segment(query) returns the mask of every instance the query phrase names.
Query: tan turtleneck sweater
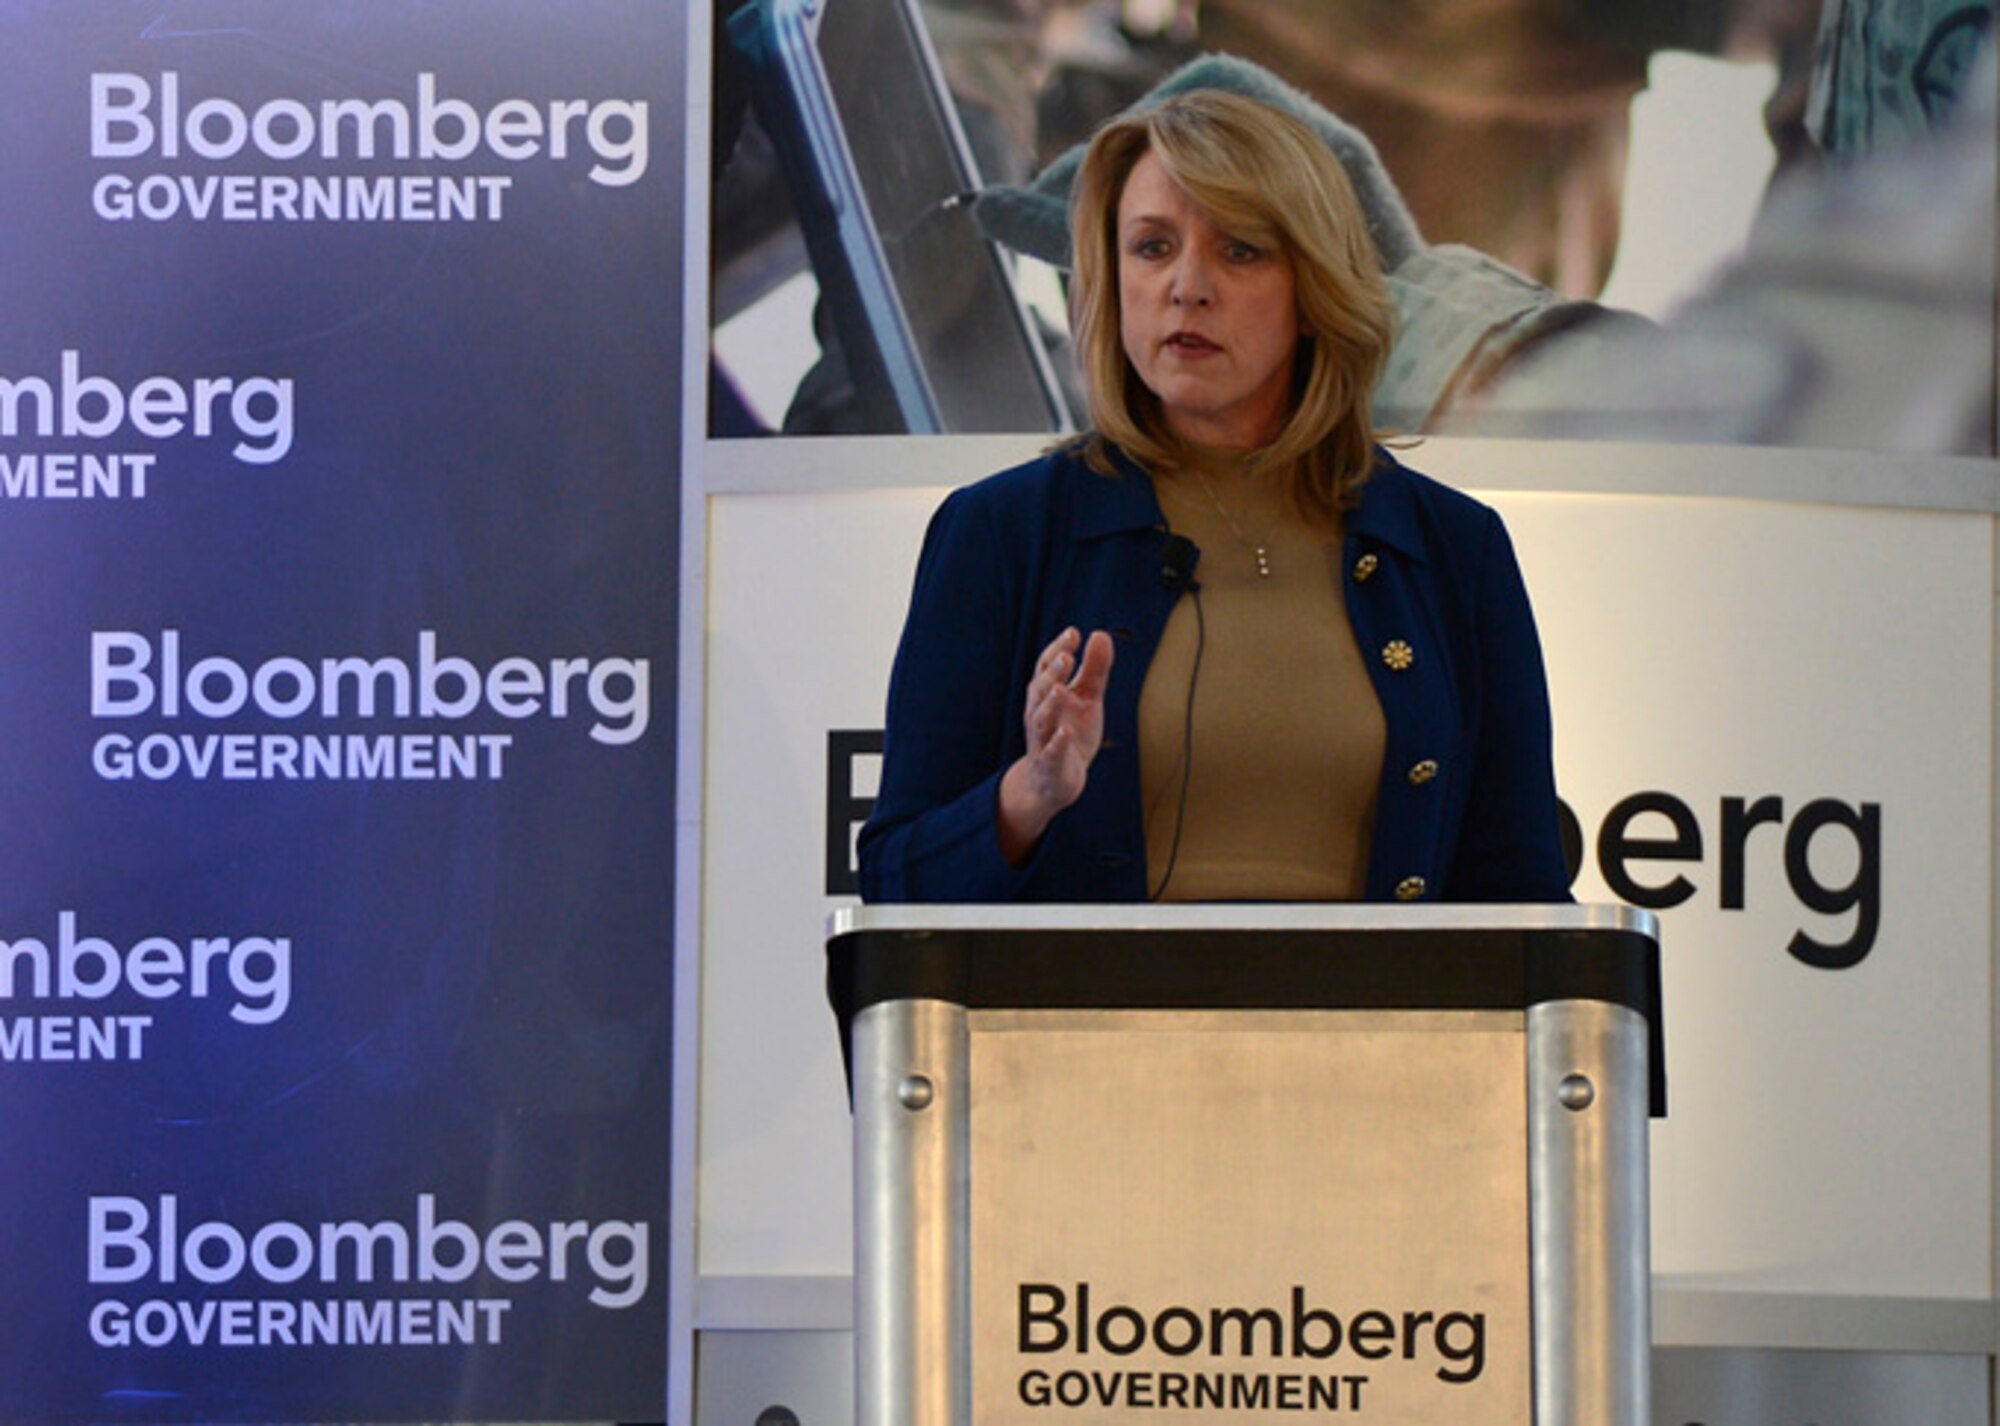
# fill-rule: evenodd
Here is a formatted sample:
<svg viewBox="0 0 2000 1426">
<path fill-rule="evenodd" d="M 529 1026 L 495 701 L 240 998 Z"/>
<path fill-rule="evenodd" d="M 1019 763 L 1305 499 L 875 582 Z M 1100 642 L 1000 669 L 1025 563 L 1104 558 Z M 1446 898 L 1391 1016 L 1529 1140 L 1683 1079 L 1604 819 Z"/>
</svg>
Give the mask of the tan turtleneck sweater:
<svg viewBox="0 0 2000 1426">
<path fill-rule="evenodd" d="M 1357 901 L 1364 890 L 1387 729 L 1348 619 L 1341 577 L 1341 532 L 1336 521 L 1309 522 L 1278 477 L 1255 481 L 1235 473 L 1187 471 L 1154 478 L 1169 526 L 1202 549 L 1197 574 L 1203 638 L 1198 671 L 1196 598 L 1184 594 L 1170 617 L 1140 693 L 1139 735 L 1149 887 L 1169 901 Z M 1256 546 L 1265 548 L 1269 576 L 1259 575 Z"/>
</svg>

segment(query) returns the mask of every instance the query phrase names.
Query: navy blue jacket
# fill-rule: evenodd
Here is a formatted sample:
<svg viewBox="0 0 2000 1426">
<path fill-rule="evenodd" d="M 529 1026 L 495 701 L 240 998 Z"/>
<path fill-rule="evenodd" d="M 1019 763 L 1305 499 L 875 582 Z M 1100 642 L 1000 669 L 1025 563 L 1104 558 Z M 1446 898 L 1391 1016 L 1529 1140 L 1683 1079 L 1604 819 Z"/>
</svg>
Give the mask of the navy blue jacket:
<svg viewBox="0 0 2000 1426">
<path fill-rule="evenodd" d="M 891 679 L 879 797 L 858 841 L 862 896 L 872 902 L 1121 902 L 1147 899 L 1136 718 L 1141 686 L 1178 591 L 1161 567 L 1168 531 L 1148 476 L 1125 460 L 1112 478 L 1090 470 L 1068 447 L 954 492 L 933 516 L 920 557 L 912 603 Z M 1349 616 L 1386 718 L 1387 742 L 1366 884 L 1369 901 L 1562 902 L 1571 899 L 1559 840 L 1544 665 L 1526 593 L 1504 525 L 1492 509 L 1403 467 L 1384 451 L 1346 522 L 1343 565 Z M 1110 631 L 1115 641 L 1103 741 L 1081 798 L 1055 818 L 1025 866 L 1011 867 L 998 851 L 996 823 L 999 778 L 1024 751 L 1023 697 L 1040 651 L 1069 625 Z"/>
</svg>

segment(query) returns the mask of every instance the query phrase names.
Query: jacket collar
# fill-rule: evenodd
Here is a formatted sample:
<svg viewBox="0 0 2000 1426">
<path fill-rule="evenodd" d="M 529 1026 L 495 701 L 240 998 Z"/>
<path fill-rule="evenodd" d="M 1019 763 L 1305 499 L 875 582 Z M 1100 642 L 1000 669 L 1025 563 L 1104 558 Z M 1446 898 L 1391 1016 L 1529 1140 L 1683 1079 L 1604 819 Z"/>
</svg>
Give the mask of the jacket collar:
<svg viewBox="0 0 2000 1426">
<path fill-rule="evenodd" d="M 1061 458 L 1076 462 L 1078 480 L 1072 519 L 1072 539 L 1084 541 L 1140 529 L 1164 527 L 1164 519 L 1150 477 L 1121 450 L 1110 447 L 1117 475 L 1107 477 L 1085 465 L 1080 447 L 1064 451 Z M 1389 548 L 1414 563 L 1426 560 L 1414 483 L 1407 471 L 1384 449 L 1377 447 L 1375 467 L 1362 489 L 1360 506 L 1347 518 L 1348 535 Z"/>
<path fill-rule="evenodd" d="M 1423 538 L 1415 478 L 1385 449 L 1377 446 L 1374 469 L 1361 491 L 1361 505 L 1346 518 L 1349 537 L 1388 547 L 1407 560 L 1417 563 L 1426 563 L 1426 544 Z"/>
<path fill-rule="evenodd" d="M 1072 519 L 1072 539 L 1084 541 L 1146 528 L 1164 528 L 1165 522 L 1150 477 L 1114 445 L 1110 449 L 1117 474 L 1108 477 L 1086 465 L 1080 447 L 1064 451 L 1062 457 L 1077 465 L 1076 491 Z"/>
</svg>

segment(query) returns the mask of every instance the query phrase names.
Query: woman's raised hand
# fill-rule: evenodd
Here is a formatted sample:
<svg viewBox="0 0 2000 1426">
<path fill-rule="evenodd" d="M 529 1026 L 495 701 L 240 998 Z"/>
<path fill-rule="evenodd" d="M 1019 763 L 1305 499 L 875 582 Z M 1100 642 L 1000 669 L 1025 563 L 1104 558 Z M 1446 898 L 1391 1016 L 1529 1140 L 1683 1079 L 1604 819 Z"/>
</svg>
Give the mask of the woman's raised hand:
<svg viewBox="0 0 2000 1426">
<path fill-rule="evenodd" d="M 999 792 L 998 829 L 1000 848 L 1009 863 L 1024 862 L 1055 815 L 1082 795 L 1090 765 L 1102 742 L 1105 692 L 1113 659 L 1113 639 L 1103 630 L 1093 632 L 1086 641 L 1075 627 L 1066 629 L 1042 651 L 1026 693 L 1023 715 L 1027 750 L 1003 775 Z"/>
</svg>

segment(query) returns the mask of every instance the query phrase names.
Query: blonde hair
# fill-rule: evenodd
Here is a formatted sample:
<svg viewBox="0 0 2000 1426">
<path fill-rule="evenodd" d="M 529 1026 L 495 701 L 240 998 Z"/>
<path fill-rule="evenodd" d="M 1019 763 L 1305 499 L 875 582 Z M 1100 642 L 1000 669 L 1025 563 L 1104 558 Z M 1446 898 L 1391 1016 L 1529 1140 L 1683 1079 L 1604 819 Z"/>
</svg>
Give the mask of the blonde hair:
<svg viewBox="0 0 2000 1426">
<path fill-rule="evenodd" d="M 1148 151 L 1224 233 L 1281 253 L 1291 264 L 1303 327 L 1292 411 L 1273 442 L 1250 455 L 1253 470 L 1292 469 L 1301 506 L 1330 514 L 1351 506 L 1374 461 L 1371 396 L 1393 340 L 1394 312 L 1362 210 L 1344 169 L 1323 141 L 1305 124 L 1269 106 L 1223 91 L 1197 89 L 1109 123 L 1092 139 L 1074 186 L 1070 209 L 1075 255 L 1071 305 L 1077 355 L 1088 397 L 1093 430 L 1085 439 L 1086 459 L 1100 472 L 1113 469 L 1107 443 L 1117 444 L 1142 465 L 1169 468 L 1187 463 L 1191 452 L 1168 431 L 1157 397 L 1146 388 L 1123 351 L 1119 303 L 1117 208 L 1131 170 Z"/>
</svg>

